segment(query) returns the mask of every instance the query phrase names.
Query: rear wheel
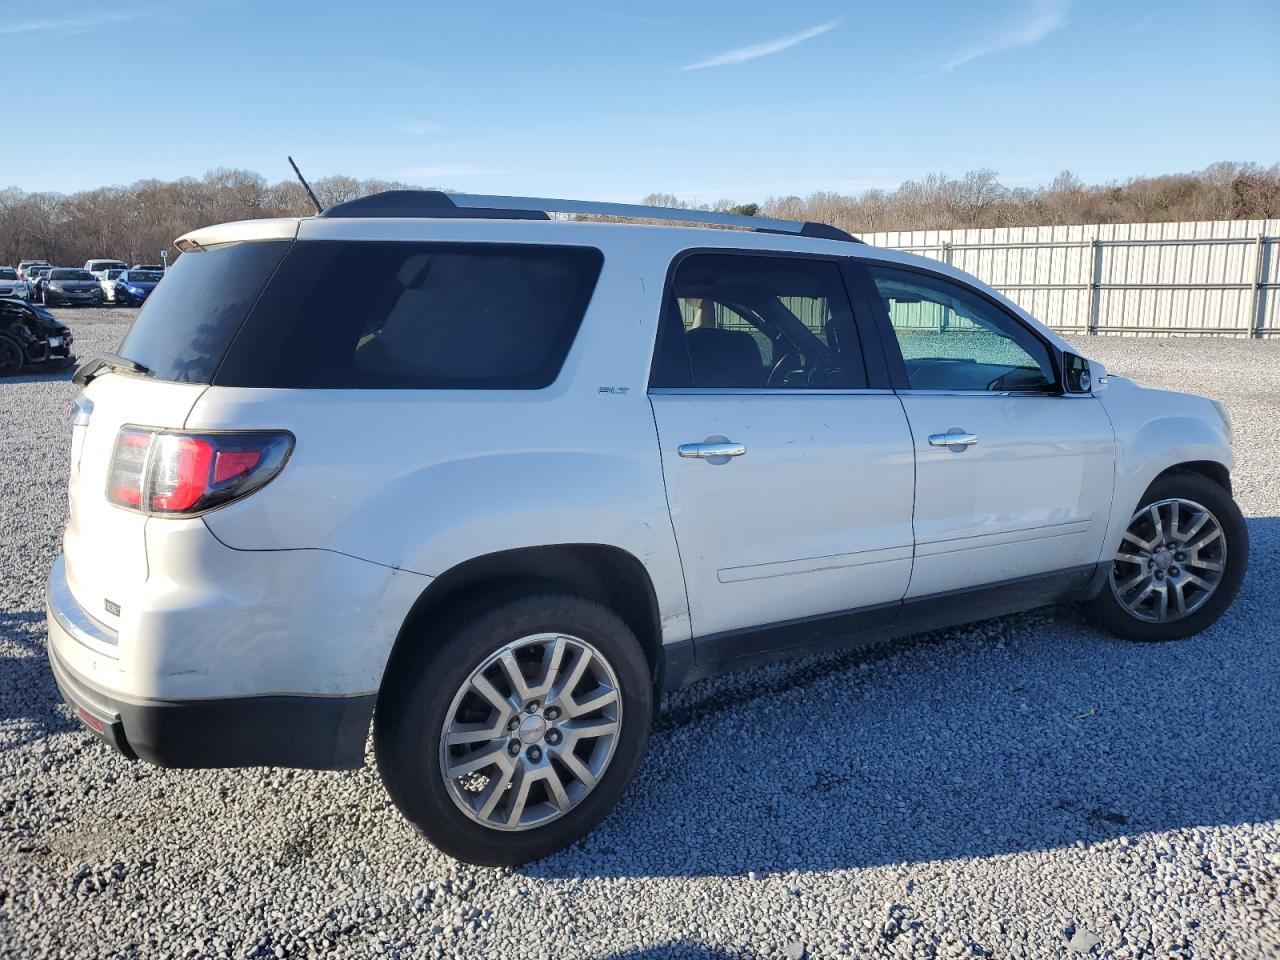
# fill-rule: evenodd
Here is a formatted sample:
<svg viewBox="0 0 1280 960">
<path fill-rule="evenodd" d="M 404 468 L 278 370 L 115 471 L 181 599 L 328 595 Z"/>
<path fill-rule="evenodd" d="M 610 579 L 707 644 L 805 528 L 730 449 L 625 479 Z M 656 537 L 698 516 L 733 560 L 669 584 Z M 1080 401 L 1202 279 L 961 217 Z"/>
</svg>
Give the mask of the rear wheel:
<svg viewBox="0 0 1280 960">
<path fill-rule="evenodd" d="M 597 603 L 566 593 L 541 593 L 488 602 L 456 617 L 439 638 L 431 637 L 393 664 L 378 704 L 374 727 L 376 760 L 384 783 L 401 812 L 429 841 L 449 855 L 477 865 L 515 865 L 556 852 L 590 831 L 614 806 L 634 774 L 643 752 L 652 712 L 652 687 L 648 664 L 633 633 L 617 615 Z"/>
<path fill-rule="evenodd" d="M 1124 638 L 1147 641 L 1181 639 L 1199 632 L 1214 624 L 1234 599 L 1247 569 L 1248 531 L 1240 511 L 1228 492 L 1215 482 L 1198 474 L 1172 473 L 1158 479 L 1149 488 L 1129 522 L 1101 593 L 1090 604 L 1091 613 L 1102 625 Z"/>
<path fill-rule="evenodd" d="M 20 345 L 8 337 L 0 336 L 0 376 L 10 376 L 18 374 L 24 365 L 24 356 Z"/>
</svg>

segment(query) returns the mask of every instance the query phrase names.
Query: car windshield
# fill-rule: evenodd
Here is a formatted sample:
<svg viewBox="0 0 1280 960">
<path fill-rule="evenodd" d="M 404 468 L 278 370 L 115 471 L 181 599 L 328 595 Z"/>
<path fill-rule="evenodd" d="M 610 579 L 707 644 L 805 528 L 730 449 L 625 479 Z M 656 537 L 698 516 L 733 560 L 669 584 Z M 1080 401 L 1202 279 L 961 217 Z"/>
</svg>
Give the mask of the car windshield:
<svg viewBox="0 0 1280 960">
<path fill-rule="evenodd" d="M 50 280 L 62 280 L 73 281 L 94 280 L 93 276 L 87 271 L 83 270 L 67 269 L 53 269 L 50 274 Z"/>
<path fill-rule="evenodd" d="M 161 274 L 157 272 L 143 271 L 133 271 L 128 274 L 128 282 L 139 283 L 154 283 L 159 282 L 161 278 Z"/>
<path fill-rule="evenodd" d="M 10 268 L 0 268 L 0 280 L 17 280 L 18 278 L 16 269 Z"/>
<path fill-rule="evenodd" d="M 119 277 L 124 271 L 119 269 L 107 270 L 107 280 L 113 280 Z"/>
</svg>

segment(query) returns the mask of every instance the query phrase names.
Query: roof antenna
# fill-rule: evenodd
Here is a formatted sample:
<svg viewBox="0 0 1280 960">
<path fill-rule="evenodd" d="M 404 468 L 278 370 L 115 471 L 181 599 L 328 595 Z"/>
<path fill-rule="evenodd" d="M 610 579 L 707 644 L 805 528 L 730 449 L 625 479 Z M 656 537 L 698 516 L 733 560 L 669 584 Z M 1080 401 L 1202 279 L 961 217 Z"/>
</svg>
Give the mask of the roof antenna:
<svg viewBox="0 0 1280 960">
<path fill-rule="evenodd" d="M 306 191 L 316 209 L 317 214 L 323 214 L 324 209 L 317 197 L 291 156 L 286 157 L 297 177 Z"/>
</svg>

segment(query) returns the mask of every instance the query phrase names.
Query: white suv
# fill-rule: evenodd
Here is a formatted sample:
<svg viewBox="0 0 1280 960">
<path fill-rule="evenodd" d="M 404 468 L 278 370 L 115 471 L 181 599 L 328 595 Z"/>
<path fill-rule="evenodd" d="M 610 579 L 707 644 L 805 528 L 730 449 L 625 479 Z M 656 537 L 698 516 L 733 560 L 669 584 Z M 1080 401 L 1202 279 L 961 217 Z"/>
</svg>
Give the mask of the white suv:
<svg viewBox="0 0 1280 960">
<path fill-rule="evenodd" d="M 970 276 L 933 261 L 864 245 L 828 226 L 686 211 L 395 191 L 344 203 L 315 218 L 250 221 L 200 229 L 176 241 L 183 254 L 141 311 L 116 355 L 87 363 L 73 411 L 69 522 L 48 590 L 50 660 L 65 698 L 84 722 L 123 753 L 168 766 L 360 767 L 371 722 L 377 765 L 398 808 L 436 846 L 472 863 L 513 864 L 543 856 L 580 837 L 611 810 L 638 766 L 659 692 L 726 670 L 1065 601 L 1085 599 L 1100 622 L 1123 638 L 1182 638 L 1214 623 L 1234 597 L 1247 565 L 1247 530 L 1230 492 L 1230 424 L 1218 403 L 1109 377 L 1022 310 Z M 720 230 L 553 219 L 545 211 L 707 222 Z"/>
</svg>

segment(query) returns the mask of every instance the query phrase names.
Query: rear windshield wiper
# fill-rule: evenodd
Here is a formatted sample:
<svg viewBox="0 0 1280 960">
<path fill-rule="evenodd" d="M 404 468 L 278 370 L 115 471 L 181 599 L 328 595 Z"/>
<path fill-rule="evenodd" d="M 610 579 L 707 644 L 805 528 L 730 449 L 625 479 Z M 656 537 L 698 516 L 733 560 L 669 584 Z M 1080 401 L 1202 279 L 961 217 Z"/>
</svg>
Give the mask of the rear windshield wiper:
<svg viewBox="0 0 1280 960">
<path fill-rule="evenodd" d="M 82 386 L 86 385 L 97 376 L 105 372 L 116 371 L 121 371 L 143 376 L 152 376 L 152 371 L 144 365 L 117 354 L 106 353 L 97 355 L 85 363 L 77 370 L 72 379 L 75 384 Z"/>
</svg>

